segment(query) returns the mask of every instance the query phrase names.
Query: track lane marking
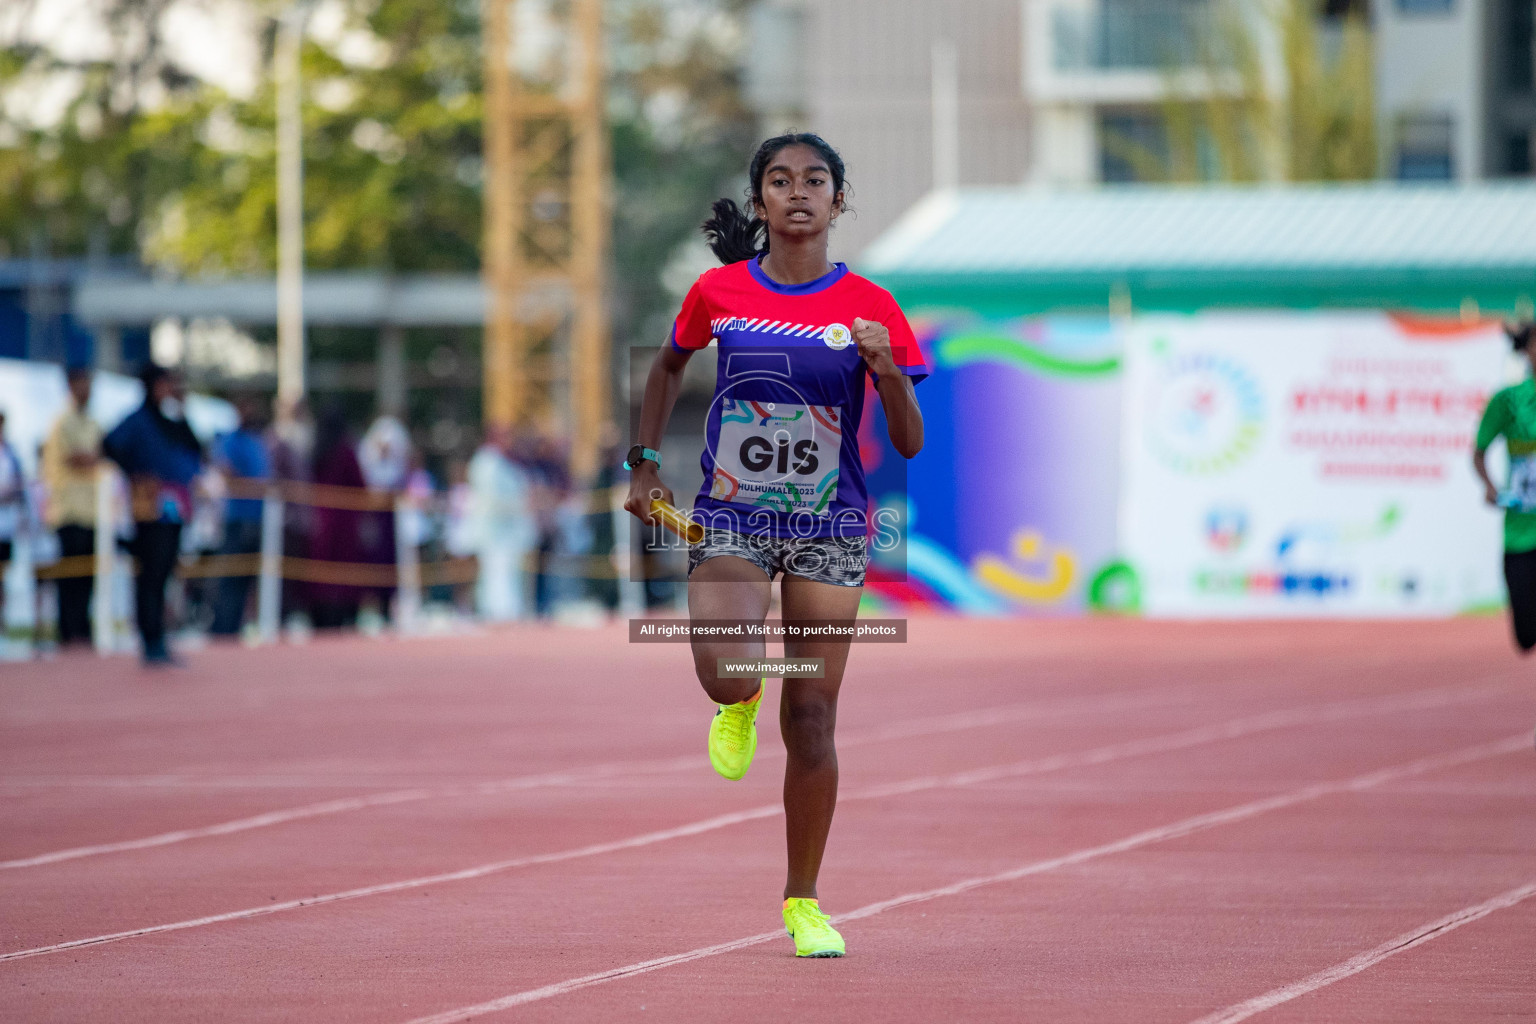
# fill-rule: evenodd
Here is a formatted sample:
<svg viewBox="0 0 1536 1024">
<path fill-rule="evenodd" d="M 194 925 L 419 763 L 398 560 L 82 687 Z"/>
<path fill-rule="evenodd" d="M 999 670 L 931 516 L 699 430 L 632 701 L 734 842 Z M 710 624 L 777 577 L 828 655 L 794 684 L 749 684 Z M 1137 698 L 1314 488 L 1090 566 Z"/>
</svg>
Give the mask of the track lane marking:
<svg viewBox="0 0 1536 1024">
<path fill-rule="evenodd" d="M 307 819 L 425 800 L 490 795 L 536 788 L 597 782 L 644 772 L 665 773 L 699 768 L 707 762 L 703 754 L 607 764 L 485 782 L 436 787 L 414 787 L 384 793 L 335 799 L 275 810 L 206 826 L 173 830 L 140 838 L 69 848 L 0 861 L 0 871 L 49 865 L 78 859 L 166 846 L 193 840 L 221 836 Z M 1106 711 L 1133 710 L 1188 699 L 1185 691 L 1157 694 L 1121 694 L 1109 699 L 1082 699 L 1052 704 L 1026 703 L 923 719 L 913 719 L 859 731 L 839 740 L 839 747 L 849 749 L 873 743 L 1001 725 L 1020 720 Z M 782 749 L 763 751 L 762 761 L 783 756 Z"/>
<path fill-rule="evenodd" d="M 716 816 L 680 826 L 567 850 L 502 860 L 454 871 L 372 885 L 301 899 L 278 902 L 181 921 L 116 932 L 0 954 L 0 963 L 127 939 L 252 918 L 295 909 L 473 879 L 520 868 L 577 859 L 647 846 L 781 814 L 782 806 L 773 804 Z M 1055 755 L 997 766 L 942 775 L 932 775 L 848 792 L 838 798 L 843 802 L 899 796 L 927 790 L 960 787 L 1077 767 L 1092 766 L 1154 753 L 1165 753 L 1235 738 L 1257 731 L 1329 719 L 1343 712 L 1343 706 L 1360 705 L 1362 701 L 1346 701 L 1331 705 L 1267 713 L 1167 735 L 1103 746 L 1071 754 Z M 1367 702 L 1377 706 L 1385 702 L 1383 698 L 1368 698 Z"/>
<path fill-rule="evenodd" d="M 1536 895 L 1536 881 L 1507 891 L 1481 903 L 1457 911 L 1392 939 L 1372 949 L 1310 976 L 1202 1017 L 1191 1024 L 1235 1024 L 1277 1006 L 1364 971 L 1386 959 L 1415 948 L 1498 911 L 1512 907 Z"/>
<path fill-rule="evenodd" d="M 965 879 L 946 886 L 904 894 L 831 917 L 838 923 L 871 917 L 891 910 L 1016 880 L 1189 835 L 1330 796 L 1373 789 L 1399 779 L 1527 750 L 1530 739 L 1523 734 L 1410 762 L 1339 781 L 1314 784 L 1283 794 L 1196 816 L 1137 833 L 1123 839 L 1028 864 L 993 874 Z M 411 1020 L 408 1024 L 451 1024 L 566 994 L 573 991 L 760 944 L 784 935 L 781 929 L 590 974 Z"/>
</svg>

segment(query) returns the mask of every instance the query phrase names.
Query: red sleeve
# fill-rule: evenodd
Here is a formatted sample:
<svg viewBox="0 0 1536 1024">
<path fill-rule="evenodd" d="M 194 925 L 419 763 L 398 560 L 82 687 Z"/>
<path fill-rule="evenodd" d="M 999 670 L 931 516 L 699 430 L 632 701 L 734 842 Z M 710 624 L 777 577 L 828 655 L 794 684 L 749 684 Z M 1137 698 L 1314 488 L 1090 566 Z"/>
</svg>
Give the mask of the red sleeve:
<svg viewBox="0 0 1536 1024">
<path fill-rule="evenodd" d="M 879 320 L 888 329 L 893 359 L 904 375 L 912 378 L 913 385 L 919 383 L 929 375 L 922 353 L 912 329 L 900 307 L 888 293 L 883 293 L 884 301 Z"/>
<path fill-rule="evenodd" d="M 696 350 L 706 347 L 714 335 L 708 305 L 703 292 L 705 276 L 701 276 L 692 286 L 686 296 L 672 329 L 671 342 L 677 349 Z"/>
</svg>

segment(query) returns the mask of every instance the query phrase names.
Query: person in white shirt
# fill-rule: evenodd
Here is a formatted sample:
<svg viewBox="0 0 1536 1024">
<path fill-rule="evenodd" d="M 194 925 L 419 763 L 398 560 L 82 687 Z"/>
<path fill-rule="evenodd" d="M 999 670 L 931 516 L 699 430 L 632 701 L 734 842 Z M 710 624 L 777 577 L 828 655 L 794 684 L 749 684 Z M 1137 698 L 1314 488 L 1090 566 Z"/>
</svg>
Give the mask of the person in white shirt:
<svg viewBox="0 0 1536 1024">
<path fill-rule="evenodd" d="M 471 458 L 467 472 L 470 495 L 468 526 L 480 564 L 475 601 L 480 615 L 489 621 L 506 621 L 524 618 L 527 614 L 529 577 L 526 563 L 539 538 L 532 505 L 532 484 L 526 472 L 510 458 L 511 431 L 494 425 L 487 430 L 486 441 Z"/>
</svg>

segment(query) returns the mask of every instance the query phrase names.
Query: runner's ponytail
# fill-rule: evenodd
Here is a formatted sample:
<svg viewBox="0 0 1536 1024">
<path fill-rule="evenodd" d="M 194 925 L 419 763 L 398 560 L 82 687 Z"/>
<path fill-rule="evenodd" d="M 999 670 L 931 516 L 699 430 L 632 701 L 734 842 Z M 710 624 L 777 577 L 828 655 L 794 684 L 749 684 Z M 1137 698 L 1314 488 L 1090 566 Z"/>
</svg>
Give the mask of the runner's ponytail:
<svg viewBox="0 0 1536 1024">
<path fill-rule="evenodd" d="M 766 223 L 760 218 L 750 217 L 730 198 L 720 198 L 712 204 L 713 215 L 701 225 L 710 248 L 722 264 L 730 264 L 753 258 L 760 252 L 767 252 Z M 759 248 L 759 236 L 763 242 Z"/>
</svg>

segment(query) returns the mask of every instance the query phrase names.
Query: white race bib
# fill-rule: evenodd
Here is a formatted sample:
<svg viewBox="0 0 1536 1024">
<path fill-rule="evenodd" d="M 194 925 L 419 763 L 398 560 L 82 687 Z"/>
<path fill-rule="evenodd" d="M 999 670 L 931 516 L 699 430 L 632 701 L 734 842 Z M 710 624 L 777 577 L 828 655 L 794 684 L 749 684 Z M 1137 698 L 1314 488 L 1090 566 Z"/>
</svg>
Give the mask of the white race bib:
<svg viewBox="0 0 1536 1024">
<path fill-rule="evenodd" d="M 710 497 L 716 500 L 787 512 L 804 511 L 818 515 L 828 515 L 836 494 L 842 435 L 842 414 L 839 406 L 811 406 L 725 398 L 721 403 L 720 425 Z"/>
<path fill-rule="evenodd" d="M 1506 493 L 1510 506 L 1520 512 L 1536 512 L 1536 455 L 1510 457 L 1509 487 Z"/>
</svg>

